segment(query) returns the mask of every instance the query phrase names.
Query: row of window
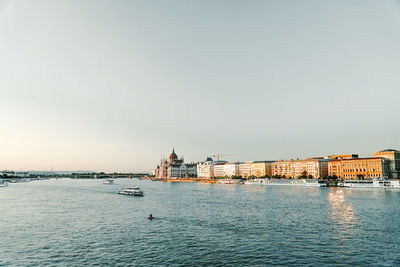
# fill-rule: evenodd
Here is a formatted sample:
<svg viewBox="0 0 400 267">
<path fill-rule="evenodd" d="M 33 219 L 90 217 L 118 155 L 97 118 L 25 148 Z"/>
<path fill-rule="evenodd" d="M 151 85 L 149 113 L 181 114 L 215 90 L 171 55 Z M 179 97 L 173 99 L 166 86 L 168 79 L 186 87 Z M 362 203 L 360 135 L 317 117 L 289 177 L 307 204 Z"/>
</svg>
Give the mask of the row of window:
<svg viewBox="0 0 400 267">
<path fill-rule="evenodd" d="M 343 172 L 367 172 L 365 171 L 374 172 L 379 172 L 382 170 L 377 168 L 376 169 L 374 168 L 367 169 L 363 168 L 359 168 L 361 169 L 355 168 L 357 169 L 343 169 Z"/>
<path fill-rule="evenodd" d="M 357 178 L 359 177 L 355 174 L 344 174 L 344 176 L 343 174 L 344 178 Z M 368 178 L 377 178 L 382 176 L 379 174 L 369 174 L 365 176 Z"/>
</svg>

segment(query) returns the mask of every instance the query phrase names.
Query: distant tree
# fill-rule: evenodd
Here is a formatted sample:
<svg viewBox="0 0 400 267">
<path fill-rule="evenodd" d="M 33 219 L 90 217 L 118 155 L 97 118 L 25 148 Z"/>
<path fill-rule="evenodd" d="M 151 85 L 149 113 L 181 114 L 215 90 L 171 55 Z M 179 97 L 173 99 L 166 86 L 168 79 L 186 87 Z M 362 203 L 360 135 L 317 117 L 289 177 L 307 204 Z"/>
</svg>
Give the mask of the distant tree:
<svg viewBox="0 0 400 267">
<path fill-rule="evenodd" d="M 302 179 L 307 178 L 308 175 L 306 170 L 304 170 L 301 175 L 300 175 L 296 178 Z"/>
<path fill-rule="evenodd" d="M 311 175 L 308 175 L 307 177 L 308 179 L 312 179 L 315 178 Z"/>
</svg>

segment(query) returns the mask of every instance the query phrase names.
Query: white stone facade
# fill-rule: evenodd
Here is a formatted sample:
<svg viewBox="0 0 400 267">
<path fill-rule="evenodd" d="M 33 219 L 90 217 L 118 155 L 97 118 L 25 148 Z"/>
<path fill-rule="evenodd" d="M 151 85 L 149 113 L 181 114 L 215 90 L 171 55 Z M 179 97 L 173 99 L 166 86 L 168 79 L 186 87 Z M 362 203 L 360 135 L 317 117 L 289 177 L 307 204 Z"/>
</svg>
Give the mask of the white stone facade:
<svg viewBox="0 0 400 267">
<path fill-rule="evenodd" d="M 239 163 L 228 163 L 224 164 L 224 176 L 232 177 L 233 176 L 238 176 L 239 174 Z"/>
</svg>

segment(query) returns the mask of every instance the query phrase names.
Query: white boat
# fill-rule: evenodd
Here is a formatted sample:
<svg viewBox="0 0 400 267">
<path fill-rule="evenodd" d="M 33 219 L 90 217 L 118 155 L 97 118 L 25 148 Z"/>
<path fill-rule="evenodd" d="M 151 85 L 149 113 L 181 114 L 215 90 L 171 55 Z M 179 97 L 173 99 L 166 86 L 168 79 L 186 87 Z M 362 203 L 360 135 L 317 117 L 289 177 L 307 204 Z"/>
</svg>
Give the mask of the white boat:
<svg viewBox="0 0 400 267">
<path fill-rule="evenodd" d="M 114 180 L 112 179 L 105 179 L 104 181 L 103 179 L 103 184 L 113 184 L 114 182 Z"/>
<path fill-rule="evenodd" d="M 245 182 L 245 184 L 254 184 L 272 186 L 295 186 L 314 187 L 327 187 L 327 183 L 325 180 L 307 179 L 253 179 Z"/>
<path fill-rule="evenodd" d="M 141 191 L 139 187 L 126 187 L 128 188 L 123 188 L 119 190 L 118 194 L 128 195 L 137 196 L 144 196 L 144 194 L 142 190 Z"/>
<path fill-rule="evenodd" d="M 7 187 L 8 186 L 8 182 L 4 181 L 1 181 L 0 183 L 0 187 Z"/>
<path fill-rule="evenodd" d="M 367 188 L 386 189 L 400 189 L 400 184 L 398 180 L 390 180 L 378 179 L 374 179 L 372 180 L 346 180 L 338 182 L 338 186 L 342 187 L 359 188 Z"/>
<path fill-rule="evenodd" d="M 247 180 L 243 183 L 245 184 L 252 185 L 263 185 L 265 184 L 267 179 L 266 179 L 260 178 L 262 179 L 253 179 Z"/>
<path fill-rule="evenodd" d="M 387 184 L 386 185 L 385 189 L 400 189 L 400 184 L 399 180 L 390 180 L 389 182 L 391 183 Z"/>
<path fill-rule="evenodd" d="M 218 184 L 241 184 L 244 182 L 240 179 L 219 179 L 215 182 Z"/>
</svg>

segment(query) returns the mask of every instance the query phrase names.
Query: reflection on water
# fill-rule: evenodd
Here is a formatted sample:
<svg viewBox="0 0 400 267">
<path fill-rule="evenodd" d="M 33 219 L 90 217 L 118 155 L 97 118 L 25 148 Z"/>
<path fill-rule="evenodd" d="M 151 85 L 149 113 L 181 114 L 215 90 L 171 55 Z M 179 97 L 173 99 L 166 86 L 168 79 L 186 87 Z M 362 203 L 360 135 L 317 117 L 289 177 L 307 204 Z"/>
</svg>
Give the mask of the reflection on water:
<svg viewBox="0 0 400 267">
<path fill-rule="evenodd" d="M 337 232 L 339 234 L 334 237 L 340 239 L 348 239 L 353 237 L 354 233 L 354 227 L 358 225 L 358 218 L 356 217 L 356 213 L 352 204 L 347 198 L 353 191 L 337 188 L 329 191 L 328 196 L 329 210 L 329 214 L 332 225 L 335 225 L 335 229 Z"/>
<path fill-rule="evenodd" d="M 346 201 L 346 195 L 351 194 L 351 191 L 345 191 L 342 189 L 338 189 L 334 190 L 330 190 L 328 194 L 328 198 L 330 210 L 330 214 L 332 219 L 338 221 L 340 224 L 345 225 L 353 225 L 356 219 L 355 214 L 353 207 L 353 206 L 350 202 Z"/>
</svg>

